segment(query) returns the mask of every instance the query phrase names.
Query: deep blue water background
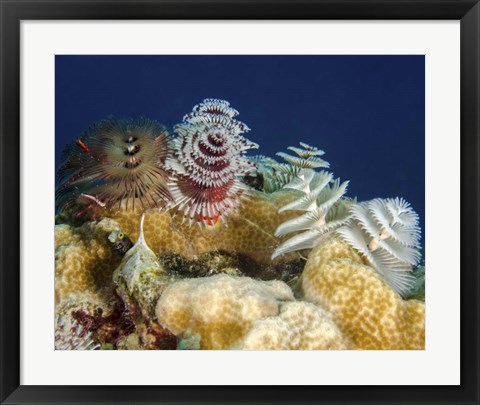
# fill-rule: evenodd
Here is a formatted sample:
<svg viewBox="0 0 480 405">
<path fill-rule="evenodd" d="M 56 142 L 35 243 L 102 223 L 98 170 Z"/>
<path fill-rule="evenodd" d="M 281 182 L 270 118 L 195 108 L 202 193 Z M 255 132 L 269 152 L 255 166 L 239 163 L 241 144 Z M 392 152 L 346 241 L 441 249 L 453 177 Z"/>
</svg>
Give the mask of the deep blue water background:
<svg viewBox="0 0 480 405">
<path fill-rule="evenodd" d="M 56 56 L 56 101 L 56 167 L 58 167 L 65 144 L 72 141 L 93 123 L 109 115 L 120 117 L 148 117 L 170 127 L 181 121 L 194 105 L 206 98 L 219 98 L 228 100 L 241 114 L 237 117 L 252 129 L 245 137 L 261 145 L 259 149 L 250 153 L 271 156 L 302 140 L 327 152 L 324 157 L 331 165 L 330 170 L 343 180 L 350 180 L 348 195 L 363 200 L 379 197 L 404 197 L 420 215 L 422 230 L 424 229 L 425 149 L 425 69 L 423 56 L 88 56 L 77 56 Z"/>
</svg>

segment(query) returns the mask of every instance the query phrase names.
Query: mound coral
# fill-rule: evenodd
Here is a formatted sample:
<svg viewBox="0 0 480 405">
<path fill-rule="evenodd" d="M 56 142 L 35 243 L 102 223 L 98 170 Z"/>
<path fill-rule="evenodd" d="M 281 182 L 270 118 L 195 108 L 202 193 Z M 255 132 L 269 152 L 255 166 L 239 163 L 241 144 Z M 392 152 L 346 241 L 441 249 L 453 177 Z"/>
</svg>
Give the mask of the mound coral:
<svg viewBox="0 0 480 405">
<path fill-rule="evenodd" d="M 254 164 L 243 156 L 246 150 L 259 147 L 258 145 L 245 139 L 241 134 L 250 130 L 245 124 L 233 118 L 239 113 L 230 106 L 227 101 L 214 99 L 207 99 L 194 107 L 192 112 L 184 117 L 183 123 L 176 126 L 175 131 L 178 137 L 174 140 L 175 158 L 167 159 L 167 164 L 174 173 L 173 179 L 169 184 L 174 200 L 174 205 L 191 223 L 198 222 L 213 226 L 219 218 L 227 216 L 240 205 L 240 200 L 248 188 L 237 178 L 254 169 Z"/>
<path fill-rule="evenodd" d="M 416 277 L 412 274 L 412 266 L 418 264 L 421 257 L 419 249 L 420 230 L 418 226 L 418 215 L 414 212 L 409 203 L 402 199 L 378 199 L 350 206 L 351 219 L 346 225 L 337 230 L 338 234 L 351 246 L 357 250 L 368 262 L 387 282 L 395 291 L 404 296 L 411 290 Z"/>
<path fill-rule="evenodd" d="M 320 307 L 306 302 L 287 302 L 281 304 L 280 313 L 276 316 L 264 318 L 254 321 L 253 326 L 236 348 L 244 350 L 345 350 L 354 348 L 350 341 L 342 334 L 337 325 L 333 322 L 329 313 Z"/>
<path fill-rule="evenodd" d="M 63 163 L 58 171 L 60 183 L 56 191 L 56 205 L 58 210 L 75 203 L 86 204 L 88 208 L 121 206 L 125 209 L 134 209 L 135 205 L 140 205 L 143 209 L 151 207 L 163 206 L 172 199 L 167 186 L 168 174 L 164 167 L 165 161 L 170 152 L 168 131 L 157 122 L 144 118 L 133 120 L 122 120 L 110 117 L 94 125 L 66 149 Z"/>
<path fill-rule="evenodd" d="M 112 278 L 113 272 L 120 262 L 120 256 L 113 250 L 107 236 L 113 231 L 119 229 L 118 223 L 111 219 L 105 218 L 98 222 L 88 222 L 79 227 L 74 227 L 64 224 L 55 226 L 55 291 L 56 305 L 78 300 L 92 302 L 102 307 L 109 306 L 114 288 Z"/>
<path fill-rule="evenodd" d="M 301 281 L 303 299 L 320 305 L 330 312 L 333 320 L 344 334 L 360 349 L 369 349 L 380 350 L 384 349 L 403 350 L 409 349 L 420 350 L 425 348 L 425 303 L 415 300 L 405 301 L 385 283 L 372 267 L 365 265 L 360 255 L 352 248 L 337 237 L 331 237 L 310 252 Z"/>
<path fill-rule="evenodd" d="M 145 210 L 145 239 L 153 251 L 160 255 L 168 253 L 177 253 L 190 260 L 196 259 L 201 255 L 208 252 L 223 251 L 244 256 L 259 264 L 270 265 L 272 252 L 282 239 L 275 237 L 274 232 L 278 225 L 294 216 L 295 212 L 276 213 L 280 207 L 298 197 L 298 193 L 293 190 L 281 191 L 268 196 L 252 189 L 250 198 L 244 201 L 237 214 L 231 215 L 224 220 L 219 221 L 214 227 L 205 227 L 191 226 L 179 216 L 173 216 L 168 212 L 153 210 Z M 137 239 L 141 210 L 130 212 L 119 209 L 105 211 L 104 215 L 117 221 L 123 232 L 133 240 Z M 282 257 L 282 263 L 298 259 L 298 255 L 293 254 Z"/>
<path fill-rule="evenodd" d="M 258 281 L 245 277 L 234 277 L 222 275 L 196 279 L 188 279 L 177 282 L 168 287 L 158 302 L 156 312 L 159 323 L 180 338 L 179 344 L 185 349 L 194 347 L 198 349 L 285 350 L 339 350 L 354 348 L 349 339 L 345 337 L 326 311 L 318 306 L 307 302 L 296 302 L 289 287 L 280 281 Z"/>
<path fill-rule="evenodd" d="M 250 328 L 254 320 L 279 314 L 280 302 L 294 300 L 293 293 L 287 285 L 279 281 L 257 281 L 247 277 L 235 277 L 222 275 L 196 279 L 188 279 L 174 283 L 165 290 L 157 304 L 156 311 L 158 322 L 176 335 L 181 336 L 186 333 L 200 336 L 200 349 L 225 349 L 237 344 Z"/>
</svg>

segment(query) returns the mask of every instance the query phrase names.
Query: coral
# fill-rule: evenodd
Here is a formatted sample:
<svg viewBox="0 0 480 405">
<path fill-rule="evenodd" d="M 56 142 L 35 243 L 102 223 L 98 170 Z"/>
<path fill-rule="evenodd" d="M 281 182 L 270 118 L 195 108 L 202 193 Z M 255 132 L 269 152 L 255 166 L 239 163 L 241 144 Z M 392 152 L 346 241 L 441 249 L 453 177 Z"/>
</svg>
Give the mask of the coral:
<svg viewBox="0 0 480 405">
<path fill-rule="evenodd" d="M 174 140 L 175 158 L 167 159 L 167 165 L 175 173 L 169 185 L 175 201 L 174 205 L 192 223 L 198 221 L 207 225 L 214 225 L 219 217 L 224 217 L 235 211 L 248 188 L 236 177 L 242 175 L 254 169 L 252 162 L 243 156 L 246 150 L 259 147 L 255 143 L 248 141 L 241 134 L 250 130 L 245 124 L 233 118 L 239 113 L 230 106 L 227 101 L 214 99 L 206 99 L 201 103 L 196 105 L 191 113 L 185 116 L 182 123 L 176 126 L 175 131 L 178 137 Z"/>
<path fill-rule="evenodd" d="M 57 323 L 56 321 L 55 344 L 58 349 L 92 348 L 130 350 L 136 349 L 149 350 L 156 350 L 175 349 L 177 345 L 177 340 L 175 336 L 152 320 L 143 316 L 136 302 L 132 303 L 122 300 L 112 292 L 112 299 L 113 303 L 106 311 L 101 307 L 90 302 L 72 300 L 65 304 L 57 306 L 56 311 Z M 138 342 L 138 346 L 134 347 L 134 341 Z"/>
<path fill-rule="evenodd" d="M 330 237 L 311 252 L 302 275 L 302 284 L 303 298 L 308 301 L 319 304 L 331 313 L 333 319 L 343 333 L 360 349 L 393 349 L 397 350 L 416 349 L 424 349 L 425 341 L 425 303 L 415 300 L 405 301 L 394 291 L 385 282 L 372 267 L 365 265 L 360 255 L 338 237 Z"/>
<path fill-rule="evenodd" d="M 345 197 L 348 182 L 341 182 L 326 171 L 315 171 L 330 165 L 321 158 L 325 152 L 304 143 L 287 149 L 293 153 L 277 153 L 286 163 L 262 156 L 247 158 L 246 151 L 259 146 L 243 137 L 249 128 L 235 118 L 239 113 L 225 100 L 205 99 L 175 127 L 176 138 L 172 142 L 164 126 L 148 119 L 130 120 L 106 119 L 95 125 L 67 148 L 59 173 L 60 184 L 56 191 L 57 217 L 55 231 L 55 349 L 179 350 L 218 349 L 269 350 L 425 349 L 425 303 L 415 299 L 405 300 L 401 297 L 424 298 L 424 265 L 418 266 L 421 256 L 418 216 L 404 199 L 380 199 L 359 203 Z M 305 264 L 304 249 L 312 249 Z"/>
<path fill-rule="evenodd" d="M 281 304 L 281 311 L 277 316 L 264 318 L 254 321 L 253 326 L 245 336 L 237 348 L 245 350 L 344 350 L 353 348 L 351 342 L 343 336 L 336 324 L 332 320 L 330 314 L 320 307 L 306 302 L 288 302 Z"/>
<path fill-rule="evenodd" d="M 57 319 L 55 336 L 57 349 L 91 348 L 129 350 L 141 349 L 146 350 L 164 350 L 175 349 L 177 345 L 177 338 L 168 331 L 148 318 L 144 318 L 135 303 L 130 304 L 121 300 L 115 295 L 115 302 L 109 310 L 105 312 L 101 307 L 85 302 L 70 302 L 56 308 Z M 136 341 L 138 345 L 134 346 Z"/>
<path fill-rule="evenodd" d="M 165 128 L 156 122 L 145 118 L 134 120 L 124 120 L 108 117 L 92 127 L 66 149 L 62 164 L 58 171 L 60 183 L 56 191 L 56 205 L 59 210 L 76 203 L 87 205 L 87 209 L 92 209 L 97 206 L 108 207 L 120 205 L 126 209 L 134 209 L 135 205 L 139 205 L 143 208 L 162 206 L 172 199 L 167 186 L 168 172 L 164 169 L 165 160 L 170 153 L 169 136 Z"/>
<path fill-rule="evenodd" d="M 407 295 L 414 283 L 415 278 L 412 272 L 412 265 L 417 265 L 421 257 L 419 249 L 420 230 L 418 224 L 418 216 L 404 199 L 377 199 L 350 206 L 351 219 L 336 232 L 351 246 L 357 250 L 368 262 L 386 281 L 393 289 L 403 296 Z"/>
<path fill-rule="evenodd" d="M 173 216 L 168 212 L 164 212 L 152 209 L 145 212 L 145 239 L 152 250 L 159 255 L 177 253 L 189 260 L 194 260 L 204 253 L 222 251 L 237 255 L 243 255 L 259 264 L 270 265 L 272 252 L 282 239 L 274 236 L 274 232 L 278 225 L 297 214 L 293 212 L 276 213 L 279 207 L 298 197 L 298 193 L 293 190 L 285 190 L 269 195 L 252 190 L 251 197 L 242 204 L 237 215 L 231 215 L 224 221 L 219 221 L 214 227 L 205 227 L 191 226 L 183 221 L 180 216 Z M 108 211 L 104 214 L 118 222 L 122 231 L 134 241 L 138 236 L 139 222 L 141 214 L 139 209 L 134 212 L 117 209 Z M 294 253 L 282 257 L 281 263 L 298 259 L 298 255 Z"/>
<path fill-rule="evenodd" d="M 307 302 L 295 302 L 292 292 L 284 283 L 277 281 L 263 282 L 244 277 L 234 277 L 222 275 L 198 279 L 187 279 L 173 284 L 165 290 L 157 305 L 156 313 L 159 322 L 179 338 L 179 349 L 227 349 L 260 350 L 274 349 L 281 350 L 309 350 L 350 349 L 354 346 L 342 333 L 325 310 L 318 306 Z"/>
<path fill-rule="evenodd" d="M 106 218 L 98 222 L 88 222 L 79 227 L 74 227 L 64 224 L 55 226 L 55 291 L 56 305 L 74 301 L 90 302 L 103 307 L 108 307 L 112 298 L 114 288 L 112 280 L 112 275 L 121 258 L 113 249 L 108 239 L 110 232 L 120 229 L 118 223 L 111 219 Z"/>
<path fill-rule="evenodd" d="M 254 320 L 264 317 L 278 315 L 281 302 L 294 300 L 293 293 L 287 285 L 279 281 L 259 281 L 246 277 L 235 277 L 222 275 L 196 279 L 188 279 L 174 283 L 165 290 L 158 302 L 156 312 L 158 322 L 177 336 L 186 334 L 195 335 L 200 335 L 200 349 L 224 349 L 234 346 L 245 334 L 251 327 Z"/>
<path fill-rule="evenodd" d="M 153 315 L 156 302 L 167 285 L 173 281 L 174 277 L 170 276 L 159 263 L 155 254 L 147 245 L 144 238 L 143 229 L 144 215 L 141 216 L 139 235 L 136 243 L 125 255 L 122 261 L 113 274 L 113 279 L 117 288 L 118 294 L 127 302 L 131 299 L 139 305 L 144 314 L 147 318 Z"/>
<path fill-rule="evenodd" d="M 329 187 L 329 183 L 333 180 L 333 174 L 323 171 L 318 173 L 310 169 L 303 169 L 292 181 L 283 187 L 296 190 L 302 193 L 301 197 L 280 208 L 279 213 L 290 210 L 303 211 L 302 215 L 282 223 L 275 232 L 275 236 L 281 236 L 298 231 L 306 231 L 297 234 L 286 241 L 276 248 L 272 256 L 274 258 L 289 252 L 314 248 L 326 234 L 334 230 L 346 222 L 348 218 L 347 210 L 338 210 L 333 212 L 338 215 L 331 218 L 327 223 L 327 216 L 332 217 L 330 210 L 336 204 L 341 204 L 340 198 L 345 194 L 348 182 L 340 183 L 339 178 Z"/>
</svg>

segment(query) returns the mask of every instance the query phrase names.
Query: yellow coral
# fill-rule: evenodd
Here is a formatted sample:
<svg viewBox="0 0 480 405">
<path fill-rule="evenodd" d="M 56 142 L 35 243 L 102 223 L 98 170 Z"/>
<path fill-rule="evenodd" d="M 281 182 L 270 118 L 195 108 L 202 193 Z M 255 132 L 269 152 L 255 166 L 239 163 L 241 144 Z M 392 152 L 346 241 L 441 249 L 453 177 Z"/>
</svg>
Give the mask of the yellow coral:
<svg viewBox="0 0 480 405">
<path fill-rule="evenodd" d="M 75 228 L 68 225 L 56 225 L 55 230 L 55 291 L 56 305 L 73 300 L 86 301 L 99 304 L 108 302 L 112 297 L 113 288 L 112 275 L 121 258 L 114 252 L 108 239 L 109 233 L 115 229 L 119 229 L 118 224 L 110 219 L 104 219 L 98 223 L 92 222 L 86 223 L 80 227 Z"/>
<path fill-rule="evenodd" d="M 278 314 L 280 302 L 294 300 L 293 293 L 287 285 L 280 281 L 259 281 L 246 277 L 235 277 L 222 275 L 196 279 L 188 279 L 174 283 L 165 290 L 158 302 L 156 310 L 156 315 L 160 324 L 178 336 L 186 334 L 201 335 L 200 345 L 201 349 L 226 349 L 236 344 L 250 328 L 253 320 Z"/>
<path fill-rule="evenodd" d="M 270 264 L 272 252 L 282 240 L 274 236 L 275 230 L 279 224 L 295 216 L 295 212 L 289 212 L 278 214 L 278 209 L 297 196 L 297 193 L 290 190 L 278 192 L 270 195 L 252 190 L 249 198 L 244 200 L 237 215 L 231 215 L 227 218 L 225 224 L 221 222 L 212 227 L 201 227 L 184 222 L 181 215 L 173 216 L 168 212 L 151 209 L 145 212 L 144 234 L 146 241 L 154 252 L 175 252 L 189 259 L 194 259 L 200 254 L 216 250 L 223 250 L 246 255 L 260 264 Z M 105 216 L 115 219 L 126 234 L 133 240 L 137 239 L 141 211 L 112 210 L 105 212 Z M 295 253 L 281 258 L 289 261 L 298 257 Z"/>
<path fill-rule="evenodd" d="M 281 313 L 277 316 L 256 320 L 250 330 L 246 335 L 238 348 L 245 350 L 336 350 L 353 349 L 352 345 L 347 338 L 343 336 L 339 329 L 325 310 L 313 304 L 305 302 L 288 302 L 281 305 Z"/>
<path fill-rule="evenodd" d="M 320 304 L 330 311 L 334 320 L 340 328 L 354 343 L 360 349 L 395 349 L 399 350 L 412 349 L 424 349 L 425 343 L 425 306 L 423 302 L 413 300 L 405 301 L 387 285 L 373 269 L 363 263 L 361 257 L 351 248 L 342 241 L 336 238 L 330 238 L 312 251 L 309 256 L 305 269 L 302 275 L 302 287 L 305 300 Z"/>
</svg>

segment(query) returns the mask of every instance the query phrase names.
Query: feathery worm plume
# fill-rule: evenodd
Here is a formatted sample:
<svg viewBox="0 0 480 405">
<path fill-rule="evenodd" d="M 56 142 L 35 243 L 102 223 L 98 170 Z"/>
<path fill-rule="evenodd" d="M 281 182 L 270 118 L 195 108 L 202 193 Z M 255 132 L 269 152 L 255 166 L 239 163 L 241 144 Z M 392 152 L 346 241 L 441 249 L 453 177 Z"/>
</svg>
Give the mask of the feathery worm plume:
<svg viewBox="0 0 480 405">
<path fill-rule="evenodd" d="M 171 198 L 167 185 L 168 174 L 164 167 L 165 161 L 170 152 L 168 132 L 163 126 L 154 121 L 144 118 L 136 120 L 124 120 L 108 117 L 92 127 L 66 149 L 63 163 L 57 172 L 61 182 L 56 191 L 56 201 L 57 209 L 61 209 L 76 202 L 80 199 L 87 200 L 91 205 L 95 204 L 109 208 L 117 205 L 125 209 L 134 209 L 137 204 L 144 209 L 152 207 L 164 206 Z"/>
<path fill-rule="evenodd" d="M 282 163 L 278 162 L 274 159 L 260 155 L 248 158 L 255 163 L 256 169 L 252 175 L 259 180 L 248 179 L 255 184 L 260 182 L 264 191 L 268 193 L 274 192 L 282 188 L 300 174 L 301 170 L 306 169 L 329 168 L 329 163 L 319 157 L 324 155 L 324 151 L 300 141 L 300 147 L 289 146 L 287 149 L 294 152 L 297 156 L 281 152 L 275 154 L 283 159 L 288 163 Z"/>
<path fill-rule="evenodd" d="M 298 155 L 294 156 L 283 152 L 276 153 L 277 156 L 281 157 L 288 162 L 291 166 L 299 168 L 313 169 L 320 168 L 329 168 L 329 163 L 318 157 L 323 156 L 325 152 L 315 147 L 309 145 L 301 141 L 300 143 L 301 148 L 290 146 L 286 148 L 294 152 Z"/>
<path fill-rule="evenodd" d="M 254 169 L 254 164 L 244 156 L 246 150 L 259 147 L 258 145 L 244 138 L 241 134 L 250 130 L 245 124 L 233 118 L 239 113 L 225 100 L 207 99 L 194 107 L 192 112 L 184 117 L 183 122 L 175 127 L 175 133 L 179 136 L 174 140 L 175 158 L 167 159 L 167 165 L 175 173 L 169 185 L 174 199 L 174 205 L 191 223 L 197 222 L 213 226 L 220 217 L 228 215 L 237 208 L 248 187 L 237 178 Z"/>
<path fill-rule="evenodd" d="M 339 208 L 331 209 L 338 204 L 340 199 L 345 193 L 349 181 L 340 183 L 339 179 L 333 181 L 333 174 L 324 171 L 316 172 L 311 169 L 303 169 L 296 178 L 283 187 L 303 192 L 302 197 L 280 208 L 279 213 L 290 209 L 305 212 L 298 217 L 287 221 L 278 226 L 274 236 L 280 237 L 296 231 L 305 231 L 292 237 L 276 248 L 273 254 L 272 259 L 289 252 L 312 248 L 316 246 L 323 236 L 344 224 L 348 217 L 348 212 L 344 209 Z"/>
<path fill-rule="evenodd" d="M 397 198 L 393 199 L 377 199 L 350 206 L 351 220 L 336 231 L 347 243 L 360 252 L 393 289 L 402 296 L 408 294 L 415 280 L 411 267 L 419 263 L 421 256 L 419 249 L 420 231 L 418 224 L 418 215 L 404 199 Z"/>
</svg>

